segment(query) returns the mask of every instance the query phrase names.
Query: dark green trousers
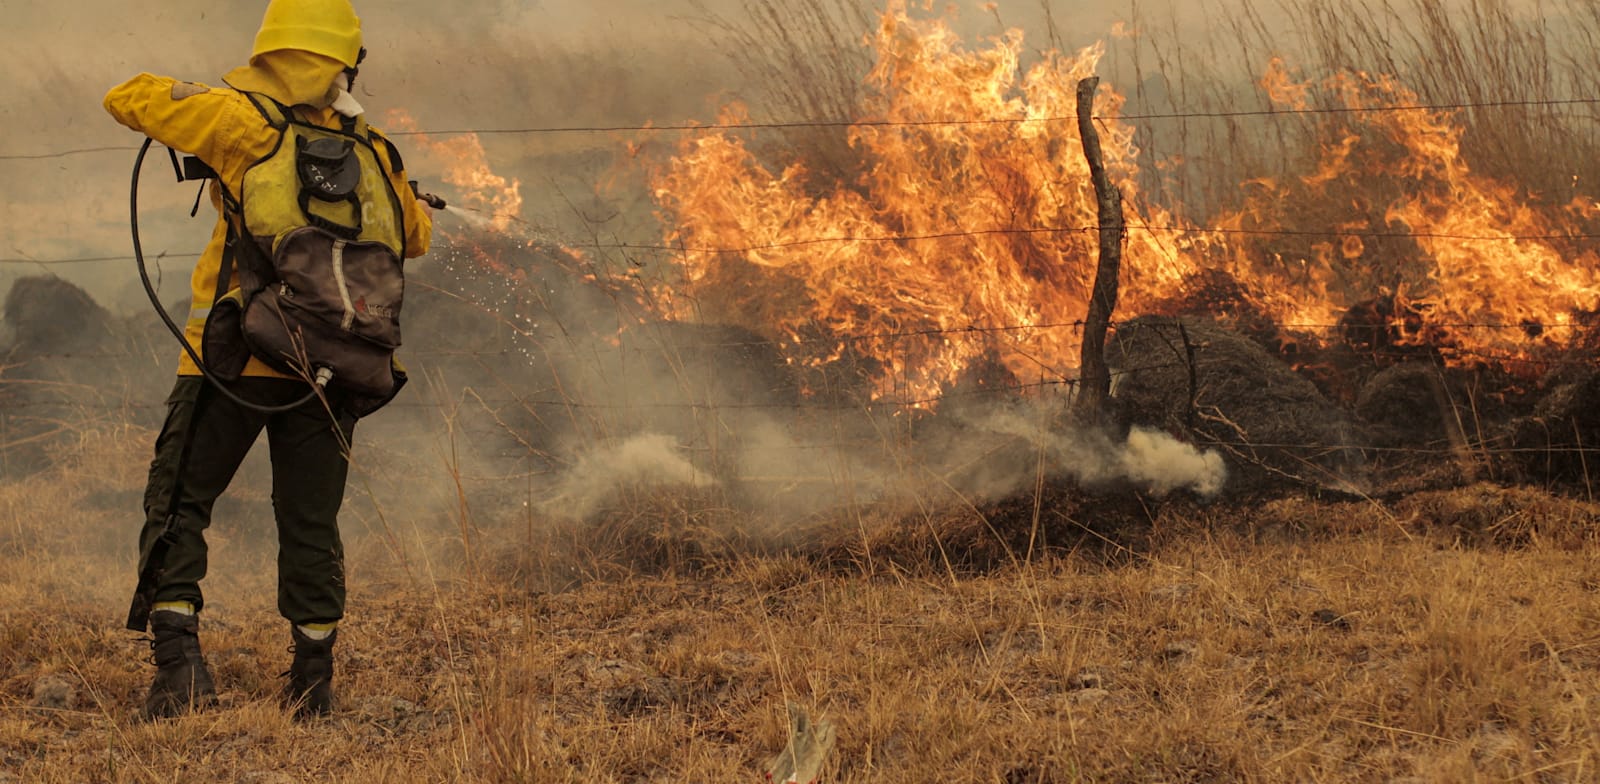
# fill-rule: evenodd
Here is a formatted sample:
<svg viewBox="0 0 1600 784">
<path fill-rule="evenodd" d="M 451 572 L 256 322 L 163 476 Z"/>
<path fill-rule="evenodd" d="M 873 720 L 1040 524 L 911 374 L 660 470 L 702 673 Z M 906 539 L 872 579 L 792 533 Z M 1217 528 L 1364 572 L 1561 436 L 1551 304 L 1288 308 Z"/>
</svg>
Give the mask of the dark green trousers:
<svg viewBox="0 0 1600 784">
<path fill-rule="evenodd" d="M 330 414 L 323 402 L 317 398 L 286 412 L 267 414 L 239 406 L 200 377 L 180 376 L 169 398 L 167 416 L 156 443 L 144 501 L 145 521 L 139 540 L 141 574 L 157 539 L 172 525 L 154 596 L 155 602 L 188 601 L 198 609 L 204 605 L 200 584 L 207 572 L 207 547 L 203 533 L 210 526 L 213 507 L 264 428 L 267 434 L 272 472 L 272 499 L 278 535 L 278 610 L 286 619 L 297 624 L 333 622 L 342 618 L 345 601 L 343 551 L 337 520 L 348 473 L 347 445 L 351 443 L 354 417 Z M 263 405 L 284 405 L 303 397 L 310 388 L 301 380 L 245 377 L 229 387 L 243 399 Z"/>
</svg>

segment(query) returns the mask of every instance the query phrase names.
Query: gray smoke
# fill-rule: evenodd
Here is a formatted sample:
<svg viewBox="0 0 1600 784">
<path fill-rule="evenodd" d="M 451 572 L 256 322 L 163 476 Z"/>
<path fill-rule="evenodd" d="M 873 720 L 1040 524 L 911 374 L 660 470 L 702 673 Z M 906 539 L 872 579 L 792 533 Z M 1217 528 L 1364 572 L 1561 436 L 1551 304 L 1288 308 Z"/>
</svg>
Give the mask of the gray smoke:
<svg viewBox="0 0 1600 784">
<path fill-rule="evenodd" d="M 958 435 L 939 443 L 936 453 L 950 456 L 943 479 L 964 494 L 983 500 L 998 499 L 1027 489 L 1039 478 L 1069 478 L 1091 487 L 1123 482 L 1157 498 L 1182 489 L 1207 498 L 1217 495 L 1226 481 L 1226 465 L 1215 451 L 1202 451 L 1163 432 L 1134 427 L 1123 440 L 1114 440 L 1101 430 L 1062 425 L 1070 399 L 1063 397 L 1027 401 L 995 403 L 976 412 L 956 412 L 965 425 Z"/>
<path fill-rule="evenodd" d="M 715 484 L 715 480 L 694 467 L 679 445 L 670 436 L 654 433 L 638 433 L 614 443 L 596 445 L 577 455 L 572 468 L 559 476 L 553 484 L 549 497 L 539 504 L 546 515 L 588 519 L 623 492 L 647 492 L 654 489 L 705 488 Z"/>
<path fill-rule="evenodd" d="M 621 495 L 646 498 L 651 490 L 715 489 L 756 518 L 781 527 L 807 519 L 826 518 L 858 504 L 957 495 L 973 503 L 996 501 L 1030 489 L 1040 480 L 1071 480 L 1086 486 L 1126 486 L 1159 498 L 1180 490 L 1211 498 L 1222 490 L 1227 474 L 1223 458 L 1159 431 L 1135 428 L 1117 440 L 1098 430 L 1062 426 L 1066 397 L 1007 400 L 939 412 L 920 433 L 897 432 L 895 418 L 867 410 L 808 411 L 803 403 L 789 410 L 724 410 L 708 417 L 704 407 L 621 408 L 608 415 L 599 429 L 614 434 L 600 439 L 569 438 L 560 461 L 569 466 L 557 475 L 540 507 L 553 516 L 582 518 L 600 512 Z M 618 398 L 618 389 L 689 389 L 706 396 L 701 401 L 729 402 L 712 380 L 745 371 L 737 367 L 700 369 L 705 375 L 689 383 L 673 372 L 654 375 L 591 344 L 588 367 L 569 371 L 563 388 L 589 402 Z"/>
<path fill-rule="evenodd" d="M 1226 468 L 1221 455 L 1213 451 L 1203 451 L 1159 431 L 1135 428 L 1129 434 L 1121 455 L 1121 464 L 1130 480 L 1145 485 L 1154 495 L 1163 495 L 1178 489 L 1187 488 L 1204 497 L 1214 496 L 1221 491 L 1226 478 Z"/>
</svg>

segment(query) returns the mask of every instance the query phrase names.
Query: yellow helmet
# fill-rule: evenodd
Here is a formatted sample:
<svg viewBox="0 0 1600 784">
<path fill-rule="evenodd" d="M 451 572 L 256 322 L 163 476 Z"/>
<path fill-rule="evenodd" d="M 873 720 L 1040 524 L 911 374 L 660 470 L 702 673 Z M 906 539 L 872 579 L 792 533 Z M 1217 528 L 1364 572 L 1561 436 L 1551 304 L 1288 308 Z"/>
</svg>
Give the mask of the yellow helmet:
<svg viewBox="0 0 1600 784">
<path fill-rule="evenodd" d="M 339 60 L 349 67 L 356 67 L 363 44 L 359 18 L 349 0 L 270 0 L 261 27 L 255 38 L 252 57 L 266 52 L 284 49 L 294 49 L 313 52 Z"/>
</svg>

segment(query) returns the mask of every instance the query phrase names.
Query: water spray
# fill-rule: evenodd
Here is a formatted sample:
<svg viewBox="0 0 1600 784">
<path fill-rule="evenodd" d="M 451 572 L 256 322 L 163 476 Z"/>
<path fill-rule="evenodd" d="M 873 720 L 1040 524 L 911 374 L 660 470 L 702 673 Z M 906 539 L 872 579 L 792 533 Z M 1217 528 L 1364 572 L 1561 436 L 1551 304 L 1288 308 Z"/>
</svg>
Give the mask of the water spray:
<svg viewBox="0 0 1600 784">
<path fill-rule="evenodd" d="M 427 204 L 430 208 L 447 213 L 469 224 L 480 228 L 492 225 L 493 220 L 485 215 L 480 211 L 448 204 L 445 199 L 435 194 L 420 192 L 417 181 L 411 181 L 410 184 L 417 199 Z"/>
</svg>

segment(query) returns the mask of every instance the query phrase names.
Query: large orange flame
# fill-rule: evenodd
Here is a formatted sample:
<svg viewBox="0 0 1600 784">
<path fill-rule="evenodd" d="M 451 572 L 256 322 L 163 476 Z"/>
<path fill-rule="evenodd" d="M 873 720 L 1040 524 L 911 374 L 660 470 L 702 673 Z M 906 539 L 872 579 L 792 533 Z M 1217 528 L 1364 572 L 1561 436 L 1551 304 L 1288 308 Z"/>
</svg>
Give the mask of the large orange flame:
<svg viewBox="0 0 1600 784">
<path fill-rule="evenodd" d="M 1315 170 L 1292 183 L 1256 182 L 1243 210 L 1220 220 L 1227 226 L 1323 228 L 1335 236 L 1309 244 L 1310 253 L 1292 260 L 1305 270 L 1302 293 L 1312 294 L 1330 317 L 1373 295 L 1393 296 L 1395 312 L 1414 322 L 1391 324 L 1397 343 L 1428 341 L 1453 363 L 1497 364 L 1529 358 L 1539 348 L 1571 344 L 1576 317 L 1600 307 L 1600 272 L 1594 252 L 1563 239 L 1573 225 L 1567 210 L 1545 206 L 1513 186 L 1475 175 L 1460 153 L 1461 125 L 1451 111 L 1421 108 L 1419 97 L 1392 77 L 1353 72 L 1324 79 L 1320 89 L 1337 98 L 1340 111 L 1328 113 L 1320 133 L 1324 141 Z M 1274 61 L 1263 83 L 1271 99 L 1286 109 L 1306 109 L 1314 85 L 1293 80 L 1281 61 Z M 1258 260 L 1241 274 L 1259 273 L 1262 255 L 1256 247 L 1247 256 Z M 1325 220 L 1324 226 L 1304 226 L 1308 218 Z"/>
<path fill-rule="evenodd" d="M 1096 202 L 1075 129 L 1076 82 L 1093 74 L 1103 49 L 1096 45 L 1069 55 L 1053 52 L 1025 72 L 1018 66 L 1023 36 L 1013 30 L 984 50 L 966 51 L 943 20 L 913 21 L 898 2 L 884 15 L 872 41 L 880 56 L 866 79 L 872 95 L 866 115 L 845 133 L 865 164 L 855 172 L 813 172 L 800 162 L 771 171 L 733 134 L 711 134 L 688 140 L 653 182 L 671 229 L 669 241 L 687 248 L 679 258 L 683 276 L 673 299 L 679 316 L 735 323 L 779 341 L 799 363 L 814 364 L 832 359 L 848 348 L 874 354 L 882 364 L 874 383 L 879 393 L 922 396 L 935 393 L 979 357 L 993 356 L 1018 379 L 1059 378 L 1073 369 L 1094 268 Z M 1193 270 L 1192 237 L 1178 243 L 1151 232 L 1134 232 L 1127 241 L 1124 302 L 1137 310 Z M 1130 223 L 1169 224 L 1174 218 L 1144 202 L 1137 190 L 1133 127 L 1110 118 L 1100 128 L 1108 167 L 1123 190 Z M 1095 101 L 1098 116 L 1115 116 L 1123 99 L 1103 89 Z M 743 108 L 732 106 L 721 121 L 743 120 Z"/>
<path fill-rule="evenodd" d="M 878 394 L 933 395 L 982 358 L 992 357 L 1016 379 L 1072 376 L 1096 253 L 1095 202 L 1074 121 L 1076 82 L 1094 73 L 1103 47 L 1045 54 L 1035 66 L 1021 69 L 1022 34 L 1013 30 L 978 49 L 965 49 L 944 19 L 914 19 L 894 0 L 870 40 L 877 53 L 863 114 L 844 133 L 862 163 L 854 171 L 815 170 L 802 160 L 773 169 L 731 132 L 687 138 L 652 182 L 683 277 L 660 294 L 677 317 L 737 324 L 776 340 L 796 363 L 815 366 L 851 350 L 875 357 L 872 382 Z M 1251 310 L 1316 341 L 1353 305 L 1389 297 L 1397 342 L 1435 341 L 1448 362 L 1506 361 L 1572 338 L 1560 328 L 1600 305 L 1600 281 L 1592 251 L 1565 248 L 1562 209 L 1541 209 L 1513 187 L 1475 176 L 1459 155 L 1460 125 L 1448 111 L 1372 109 L 1417 105 L 1417 97 L 1390 77 L 1346 73 L 1316 84 L 1295 80 L 1281 63 L 1272 63 L 1261 86 L 1284 109 L 1304 108 L 1314 95 L 1330 96 L 1343 109 L 1320 115 L 1321 151 L 1303 177 L 1245 182 L 1239 207 L 1196 228 L 1141 194 L 1133 126 L 1117 118 L 1124 99 L 1102 86 L 1094 108 L 1110 175 L 1123 192 L 1127 224 L 1119 317 L 1165 309 L 1194 278 L 1221 273 L 1233 279 Z M 740 122 L 745 111 L 734 104 L 720 121 Z"/>
</svg>

